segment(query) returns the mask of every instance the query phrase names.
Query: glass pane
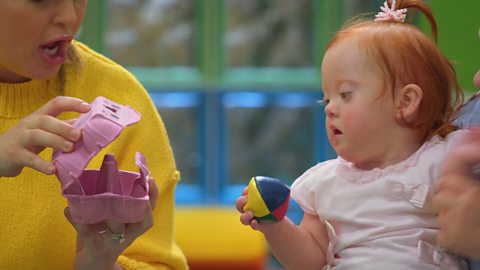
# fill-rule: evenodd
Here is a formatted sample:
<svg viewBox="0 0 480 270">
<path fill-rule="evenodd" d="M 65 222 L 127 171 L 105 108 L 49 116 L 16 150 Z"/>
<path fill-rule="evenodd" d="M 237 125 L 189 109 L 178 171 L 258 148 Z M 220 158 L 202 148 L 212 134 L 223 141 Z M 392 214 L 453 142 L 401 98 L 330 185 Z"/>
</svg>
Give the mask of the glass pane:
<svg viewBox="0 0 480 270">
<path fill-rule="evenodd" d="M 200 124 L 200 119 L 199 119 L 202 103 L 200 94 L 186 92 L 170 93 L 165 93 L 151 92 L 150 94 L 165 124 L 175 157 L 177 167 L 181 174 L 182 184 L 200 184 L 201 167 L 203 166 L 203 157 L 199 143 L 201 139 Z"/>
<path fill-rule="evenodd" d="M 163 67 L 172 66 L 194 66 L 194 37 L 195 33 L 194 20 L 194 0 L 107 0 L 106 46 L 107 54 L 114 60 L 125 66 Z"/>
<path fill-rule="evenodd" d="M 313 95 L 302 93 L 283 93 L 269 94 L 258 92 L 244 92 L 242 93 L 227 93 L 223 98 L 223 104 L 225 112 L 226 127 L 227 159 L 226 173 L 229 184 L 246 185 L 252 176 L 261 175 L 278 178 L 289 184 L 314 163 L 314 110 L 317 100 Z"/>
<path fill-rule="evenodd" d="M 314 0 L 225 0 L 225 22 L 224 45 L 226 56 L 226 66 L 231 67 L 309 67 L 313 65 L 313 27 L 315 23 L 313 17 Z"/>
</svg>

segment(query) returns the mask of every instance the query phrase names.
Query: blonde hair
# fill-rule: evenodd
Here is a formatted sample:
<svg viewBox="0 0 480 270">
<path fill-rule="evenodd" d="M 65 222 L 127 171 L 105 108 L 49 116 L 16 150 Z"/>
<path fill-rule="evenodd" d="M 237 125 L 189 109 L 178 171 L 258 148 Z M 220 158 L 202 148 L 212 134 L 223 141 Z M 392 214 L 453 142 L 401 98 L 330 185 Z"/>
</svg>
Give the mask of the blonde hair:
<svg viewBox="0 0 480 270">
<path fill-rule="evenodd" d="M 358 20 L 345 26 L 338 32 L 334 36 L 328 44 L 327 49 L 344 39 L 352 37 L 357 38 L 359 47 L 365 50 L 378 66 L 385 77 L 382 95 L 389 89 L 394 92 L 397 86 L 404 86 L 408 84 L 417 84 L 423 91 L 423 98 L 419 106 L 419 113 L 415 121 L 409 122 L 403 119 L 402 124 L 408 127 L 420 130 L 424 136 L 425 140 L 437 134 L 443 137 L 456 129 L 451 123 L 454 117 L 456 108 L 463 100 L 463 94 L 458 83 L 455 71 L 451 63 L 441 52 L 437 45 L 437 25 L 429 7 L 422 0 L 397 0 L 397 9 L 403 8 L 416 9 L 422 12 L 427 18 L 430 24 L 433 39 L 424 34 L 413 24 L 391 21 Z"/>
<path fill-rule="evenodd" d="M 65 65 L 68 64 L 72 65 L 75 70 L 79 68 L 80 64 L 80 59 L 79 61 L 78 55 L 74 46 L 70 45 L 68 48 L 67 53 L 67 59 L 66 63 L 62 65 L 59 71 L 58 76 L 58 86 L 61 91 L 64 92 L 64 90 L 66 82 L 66 78 L 65 69 L 66 69 Z"/>
</svg>

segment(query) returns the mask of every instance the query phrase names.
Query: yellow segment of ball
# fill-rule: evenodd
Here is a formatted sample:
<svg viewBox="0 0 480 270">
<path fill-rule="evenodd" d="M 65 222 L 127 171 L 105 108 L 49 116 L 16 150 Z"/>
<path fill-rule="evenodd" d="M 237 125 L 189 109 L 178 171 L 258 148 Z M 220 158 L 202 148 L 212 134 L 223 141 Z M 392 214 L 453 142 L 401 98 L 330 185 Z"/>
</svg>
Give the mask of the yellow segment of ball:
<svg viewBox="0 0 480 270">
<path fill-rule="evenodd" d="M 248 210 L 253 212 L 255 217 L 262 217 L 267 215 L 271 213 L 270 212 L 263 199 L 256 185 L 255 179 L 256 178 L 252 177 L 248 185 L 247 192 L 248 190 L 248 197 L 246 205 L 244 207 L 244 211 L 248 211 Z"/>
</svg>

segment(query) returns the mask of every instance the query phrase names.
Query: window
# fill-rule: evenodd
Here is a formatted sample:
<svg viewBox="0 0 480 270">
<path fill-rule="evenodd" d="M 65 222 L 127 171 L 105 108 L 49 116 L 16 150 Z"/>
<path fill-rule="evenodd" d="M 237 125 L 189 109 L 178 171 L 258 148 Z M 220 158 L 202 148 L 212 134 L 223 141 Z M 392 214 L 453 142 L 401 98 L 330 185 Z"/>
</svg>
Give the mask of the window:
<svg viewBox="0 0 480 270">
<path fill-rule="evenodd" d="M 329 37 L 341 24 L 344 17 L 367 10 L 376 10 L 381 1 L 246 0 L 108 0 L 90 2 L 80 38 L 92 47 L 130 69 L 148 90 L 166 125 L 178 166 L 182 174 L 182 180 L 177 189 L 176 204 L 232 203 L 253 175 L 265 175 L 278 178 L 289 184 L 309 167 L 334 155 L 326 140 L 323 109 L 316 101 L 322 98 L 320 72 L 321 57 Z M 292 213 L 299 210 L 293 206 Z"/>
</svg>

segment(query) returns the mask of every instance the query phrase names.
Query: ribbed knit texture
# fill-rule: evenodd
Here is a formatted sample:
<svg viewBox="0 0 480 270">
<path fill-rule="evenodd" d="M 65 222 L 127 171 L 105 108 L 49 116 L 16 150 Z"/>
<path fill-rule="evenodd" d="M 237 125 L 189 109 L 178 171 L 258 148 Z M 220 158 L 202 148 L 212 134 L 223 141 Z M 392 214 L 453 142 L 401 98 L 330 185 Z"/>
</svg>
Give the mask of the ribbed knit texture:
<svg viewBox="0 0 480 270">
<path fill-rule="evenodd" d="M 63 91 L 59 90 L 57 78 L 47 81 L 32 81 L 15 84 L 0 83 L 0 132 L 4 132 L 12 127 L 21 119 L 40 107 L 56 95 L 64 95 L 78 97 L 90 103 L 96 96 L 104 96 L 118 103 L 131 106 L 141 113 L 141 121 L 125 129 L 118 138 L 91 161 L 88 167 L 98 169 L 105 153 L 111 153 L 115 155 L 120 170 L 138 171 L 135 161 L 135 152 L 139 151 L 146 157 L 147 163 L 159 188 L 159 195 L 155 212 L 155 226 L 134 242 L 118 260 L 125 269 L 187 269 L 185 258 L 173 240 L 173 224 L 174 188 L 179 179 L 165 128 L 145 90 L 132 75 L 118 65 L 91 50 L 79 42 L 74 42 L 81 63 L 75 67 L 70 64 L 65 64 L 66 83 Z M 75 252 L 75 241 L 76 233 L 62 213 L 67 204 L 66 199 L 62 197 L 59 181 L 55 176 L 48 176 L 26 167 L 18 177 L 10 178 L 0 177 L 0 269 L 30 270 L 49 269 L 72 269 Z M 52 149 L 47 149 L 40 154 L 43 158 L 51 160 Z M 61 116 L 62 120 L 77 117 L 78 114 L 68 113 Z"/>
</svg>

